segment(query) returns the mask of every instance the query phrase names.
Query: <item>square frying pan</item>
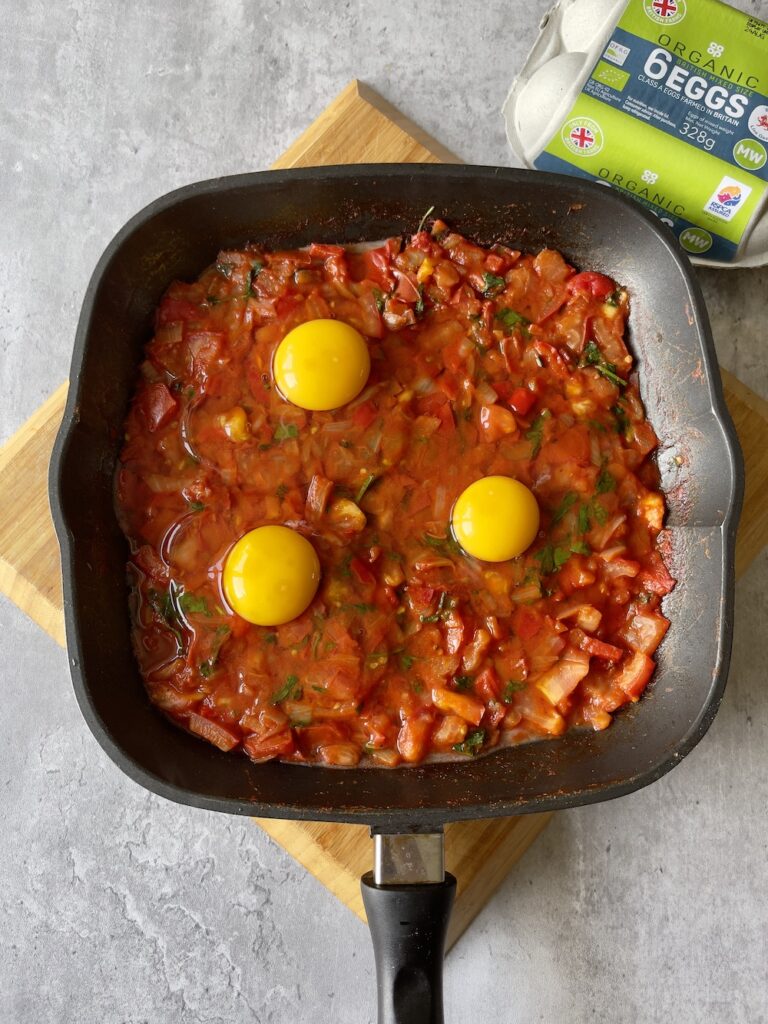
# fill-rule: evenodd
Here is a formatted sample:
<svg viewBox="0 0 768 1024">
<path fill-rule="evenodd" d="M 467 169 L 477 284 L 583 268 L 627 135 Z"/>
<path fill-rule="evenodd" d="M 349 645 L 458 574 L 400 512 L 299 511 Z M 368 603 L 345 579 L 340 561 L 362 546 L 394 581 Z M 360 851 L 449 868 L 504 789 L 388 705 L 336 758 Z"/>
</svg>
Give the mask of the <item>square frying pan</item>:
<svg viewBox="0 0 768 1024">
<path fill-rule="evenodd" d="M 743 493 L 743 460 L 723 396 L 706 310 L 689 262 L 666 227 L 649 212 L 606 186 L 565 176 L 492 167 L 382 164 L 250 173 L 193 184 L 161 197 L 133 217 L 110 242 L 91 278 L 78 324 L 67 405 L 49 471 L 51 505 L 62 554 L 67 641 L 76 699 L 96 739 L 116 764 L 138 784 L 168 799 L 206 809 L 266 817 L 368 823 L 376 834 L 376 874 L 362 881 L 377 954 L 380 1022 L 442 1021 L 440 974 L 444 934 L 455 882 L 442 871 L 440 832 L 444 822 L 547 810 L 611 799 L 650 784 L 671 769 L 704 735 L 718 708 L 726 680 L 732 636 L 735 532 Z M 474 760 L 392 769 L 353 768 L 338 770 L 251 760 L 222 752 L 171 724 L 150 705 L 132 652 L 125 566 L 130 552 L 115 516 L 113 482 L 124 422 L 157 304 L 171 280 L 195 278 L 223 250 L 255 241 L 267 248 L 293 248 L 314 242 L 353 243 L 412 232 L 429 206 L 456 230 L 485 246 L 498 242 L 524 250 L 556 248 L 577 268 L 603 271 L 629 289 L 630 340 L 647 414 L 661 440 L 657 458 L 667 503 L 668 565 L 678 584 L 663 604 L 672 625 L 658 652 L 658 668 L 642 701 L 620 712 L 605 732 L 572 731 L 554 740 L 500 749 Z"/>
</svg>

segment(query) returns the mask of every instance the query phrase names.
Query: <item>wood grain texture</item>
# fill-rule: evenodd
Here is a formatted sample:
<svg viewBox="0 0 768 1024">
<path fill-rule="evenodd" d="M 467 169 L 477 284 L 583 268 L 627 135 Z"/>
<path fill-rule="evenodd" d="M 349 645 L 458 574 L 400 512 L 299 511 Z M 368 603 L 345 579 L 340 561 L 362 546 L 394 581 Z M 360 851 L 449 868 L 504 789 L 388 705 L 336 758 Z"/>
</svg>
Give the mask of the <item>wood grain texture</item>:
<svg viewBox="0 0 768 1024">
<path fill-rule="evenodd" d="M 390 162 L 451 163 L 459 162 L 455 155 L 406 118 L 394 107 L 363 83 L 354 80 L 345 88 L 294 143 L 272 165 L 277 168 L 342 164 Z"/>
<path fill-rule="evenodd" d="M 510 869 L 545 827 L 551 814 L 534 814 L 512 819 L 497 819 L 453 823 L 446 826 L 446 868 L 457 877 L 457 898 L 448 933 L 447 946 L 451 947 L 503 881 Z M 368 827 L 355 825 L 329 828 L 322 823 L 305 824 L 299 836 L 292 823 L 273 819 L 256 819 L 267 834 L 284 848 L 362 920 L 366 920 L 360 889 L 360 876 L 371 869 L 371 843 Z"/>
<path fill-rule="evenodd" d="M 728 371 L 721 369 L 725 398 L 735 426 L 743 452 L 745 465 L 745 483 L 744 502 L 737 539 L 736 556 L 736 576 L 740 576 L 763 549 L 768 542 L 768 403 Z"/>
<path fill-rule="evenodd" d="M 50 453 L 63 411 L 67 387 L 64 383 L 0 451 L 0 589 L 60 644 L 64 644 L 60 558 L 48 505 L 47 478 Z M 368 162 L 455 162 L 456 158 L 364 85 L 352 82 L 273 166 L 285 167 Z M 446 828 L 447 867 L 458 877 L 459 887 L 448 943 L 460 935 L 549 820 L 548 814 L 489 821 L 457 823 Z M 371 865 L 371 844 L 365 827 L 262 820 L 260 826 L 360 917 L 364 917 L 358 879 Z M 729 374 L 723 373 L 726 395 L 745 453 L 747 488 L 737 554 L 737 569 L 742 572 L 768 541 L 768 404 Z"/>
</svg>

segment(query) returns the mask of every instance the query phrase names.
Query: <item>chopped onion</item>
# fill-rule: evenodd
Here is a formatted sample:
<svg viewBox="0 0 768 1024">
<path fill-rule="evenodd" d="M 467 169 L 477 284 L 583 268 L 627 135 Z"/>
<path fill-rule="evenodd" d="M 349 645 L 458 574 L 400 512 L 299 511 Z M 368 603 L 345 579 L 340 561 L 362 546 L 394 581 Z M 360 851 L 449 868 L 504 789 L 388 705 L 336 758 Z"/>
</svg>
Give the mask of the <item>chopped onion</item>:
<svg viewBox="0 0 768 1024">
<path fill-rule="evenodd" d="M 492 405 L 497 402 L 499 397 L 497 393 L 486 381 L 482 381 L 476 388 L 476 396 L 481 405 Z"/>
<path fill-rule="evenodd" d="M 433 504 L 434 515 L 437 520 L 442 520 L 446 518 L 448 510 L 448 498 L 447 487 L 444 485 L 438 485 L 435 489 L 435 494 Z"/>
<path fill-rule="evenodd" d="M 343 435 L 349 432 L 353 426 L 351 419 L 343 421 L 334 421 L 327 423 L 320 428 L 322 433 L 330 436 Z"/>
<path fill-rule="evenodd" d="M 431 393 L 437 390 L 437 387 L 432 378 L 424 376 L 417 379 L 413 386 L 413 390 L 421 394 L 426 394 Z"/>
</svg>

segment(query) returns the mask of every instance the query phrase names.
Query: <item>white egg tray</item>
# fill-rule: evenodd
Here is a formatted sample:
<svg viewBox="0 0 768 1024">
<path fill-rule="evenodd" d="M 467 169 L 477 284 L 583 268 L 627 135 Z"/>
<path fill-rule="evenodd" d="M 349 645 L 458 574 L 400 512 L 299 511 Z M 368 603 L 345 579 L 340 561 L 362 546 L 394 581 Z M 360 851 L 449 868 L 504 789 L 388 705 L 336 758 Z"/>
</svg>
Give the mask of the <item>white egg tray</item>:
<svg viewBox="0 0 768 1024">
<path fill-rule="evenodd" d="M 534 162 L 564 121 L 596 63 L 603 53 L 627 4 L 627 0 L 560 0 L 542 19 L 539 35 L 522 69 L 512 85 L 502 110 L 509 144 L 525 167 L 534 168 Z M 688 254 L 694 263 L 729 269 L 760 266 L 768 262 L 768 212 L 765 208 L 745 236 L 734 260 L 723 262 Z M 697 0 L 686 0 L 690 4 Z"/>
</svg>

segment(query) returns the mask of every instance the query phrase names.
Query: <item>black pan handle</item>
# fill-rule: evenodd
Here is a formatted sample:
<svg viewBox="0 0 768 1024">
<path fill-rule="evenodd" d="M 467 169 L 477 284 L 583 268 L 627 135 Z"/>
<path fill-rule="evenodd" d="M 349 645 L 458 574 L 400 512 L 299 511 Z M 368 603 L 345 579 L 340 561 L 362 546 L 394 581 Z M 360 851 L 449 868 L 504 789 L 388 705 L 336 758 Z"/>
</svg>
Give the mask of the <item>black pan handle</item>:
<svg viewBox="0 0 768 1024">
<path fill-rule="evenodd" d="M 372 871 L 362 877 L 362 895 L 372 937 L 377 971 L 378 1024 L 443 1024 L 443 963 L 446 934 L 456 889 L 456 878 L 447 872 L 443 881 L 431 884 L 377 885 Z"/>
</svg>

